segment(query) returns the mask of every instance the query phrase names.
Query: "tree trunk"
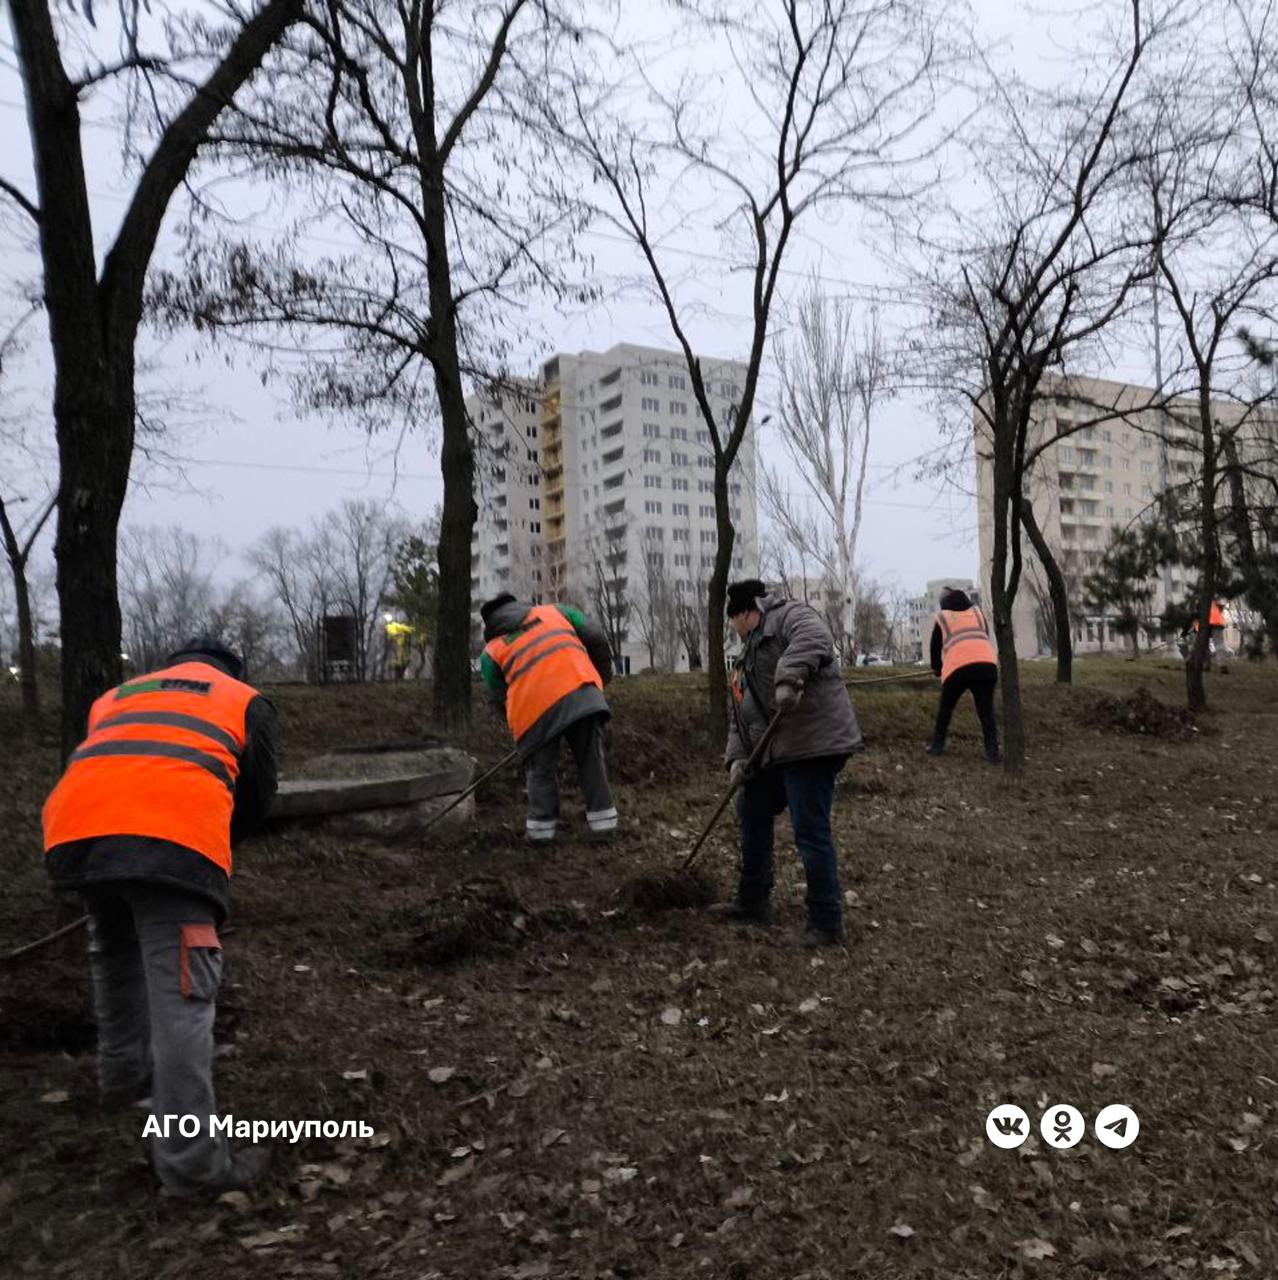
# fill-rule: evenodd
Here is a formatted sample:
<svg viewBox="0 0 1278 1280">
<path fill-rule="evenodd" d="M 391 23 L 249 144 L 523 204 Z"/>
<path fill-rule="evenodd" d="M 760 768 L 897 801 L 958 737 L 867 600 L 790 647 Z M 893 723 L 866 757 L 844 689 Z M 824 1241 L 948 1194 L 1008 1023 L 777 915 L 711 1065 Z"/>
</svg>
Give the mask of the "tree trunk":
<svg viewBox="0 0 1278 1280">
<path fill-rule="evenodd" d="M 438 548 L 439 604 L 433 685 L 433 712 L 435 723 L 442 729 L 464 728 L 471 722 L 472 690 L 470 659 L 471 570 L 471 539 L 478 510 L 474 498 L 474 448 L 461 378 L 457 331 L 446 230 L 446 194 L 441 166 L 427 173 L 423 181 L 423 212 L 428 231 L 427 278 L 433 337 L 427 354 L 433 370 L 442 426 L 441 467 L 444 491 Z"/>
<path fill-rule="evenodd" d="M 24 734 L 29 738 L 34 738 L 38 732 L 40 708 L 33 621 L 31 611 L 25 561 L 20 560 L 12 566 L 19 637 L 19 658 Z"/>
<path fill-rule="evenodd" d="M 735 536 L 729 505 L 728 472 L 722 456 L 716 458 L 714 485 L 717 533 L 717 543 L 714 565 L 709 584 L 707 626 L 708 698 L 707 707 L 707 729 L 712 748 L 722 748 L 727 741 L 728 689 L 725 662 L 725 602 Z"/>
<path fill-rule="evenodd" d="M 993 507 L 994 534 L 991 573 L 991 587 L 995 636 L 998 654 L 1003 720 L 1004 769 L 1008 775 L 1020 775 L 1025 765 L 1025 739 L 1023 709 L 1012 612 L 1018 579 L 1009 591 L 1008 573 L 1009 543 L 1019 519 L 1014 498 L 1013 461 L 1007 449 L 998 449 L 997 442 L 994 450 Z"/>
<path fill-rule="evenodd" d="M 77 387 L 88 396 L 58 395 L 55 400 L 55 423 L 59 452 L 60 482 L 55 550 L 60 618 L 62 693 L 61 741 L 64 759 L 83 740 L 92 701 L 121 681 L 121 615 L 118 600 L 117 567 L 118 524 L 127 488 L 134 429 L 134 413 L 131 366 L 105 381 L 128 389 L 112 398 L 106 389 Z M 83 379 L 65 377 L 65 362 L 60 360 L 59 388 Z M 81 404 L 97 402 L 91 411 L 77 411 L 66 400 Z"/>
<path fill-rule="evenodd" d="M 1217 586 L 1219 551 L 1215 502 L 1217 469 L 1210 389 L 1207 379 L 1200 369 L 1199 408 L 1203 447 L 1203 460 L 1200 493 L 1200 516 L 1203 560 L 1198 585 L 1198 631 L 1186 665 L 1187 706 L 1192 711 L 1199 712 L 1207 708 L 1204 674 L 1207 667 L 1210 638 L 1210 617 Z"/>
<path fill-rule="evenodd" d="M 1072 665 L 1073 655 L 1071 623 L 1067 588 L 1064 576 L 1050 549 L 1033 513 L 1031 501 L 1024 499 L 1021 505 L 1021 520 L 1047 576 L 1056 632 L 1056 682 L 1068 684 L 1072 683 Z"/>
</svg>

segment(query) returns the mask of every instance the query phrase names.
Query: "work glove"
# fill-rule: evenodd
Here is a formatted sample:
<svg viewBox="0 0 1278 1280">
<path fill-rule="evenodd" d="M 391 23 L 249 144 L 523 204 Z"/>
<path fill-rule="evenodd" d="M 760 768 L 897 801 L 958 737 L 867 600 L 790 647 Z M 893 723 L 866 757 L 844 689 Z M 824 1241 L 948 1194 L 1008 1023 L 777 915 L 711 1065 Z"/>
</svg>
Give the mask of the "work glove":
<svg viewBox="0 0 1278 1280">
<path fill-rule="evenodd" d="M 731 788 L 735 790 L 745 783 L 746 771 L 746 761 L 742 759 L 737 759 L 731 762 L 729 769 L 729 776 Z"/>
<path fill-rule="evenodd" d="M 776 685 L 774 695 L 775 706 L 779 712 L 789 712 L 798 706 L 803 696 L 803 690 L 796 686 L 786 683 Z"/>
</svg>

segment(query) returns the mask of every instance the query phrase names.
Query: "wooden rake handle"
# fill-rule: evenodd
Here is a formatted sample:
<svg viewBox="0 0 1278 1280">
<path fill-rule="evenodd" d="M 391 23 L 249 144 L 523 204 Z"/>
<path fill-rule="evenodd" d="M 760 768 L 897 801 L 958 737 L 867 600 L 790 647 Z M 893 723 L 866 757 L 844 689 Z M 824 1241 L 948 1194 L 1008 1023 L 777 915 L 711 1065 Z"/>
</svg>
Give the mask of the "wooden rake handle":
<svg viewBox="0 0 1278 1280">
<path fill-rule="evenodd" d="M 423 825 L 422 830 L 427 829 L 459 805 L 472 794 L 485 782 L 503 769 L 518 757 L 518 748 L 513 748 L 507 755 L 455 797 L 450 803 L 432 817 Z"/>
<path fill-rule="evenodd" d="M 687 871 L 698 855 L 705 841 L 715 826 L 741 784 L 733 783 L 723 797 L 680 867 L 681 871 Z M 770 741 L 784 713 L 779 708 L 773 716 L 747 760 L 744 768 L 747 773 L 761 757 L 764 750 Z"/>
</svg>

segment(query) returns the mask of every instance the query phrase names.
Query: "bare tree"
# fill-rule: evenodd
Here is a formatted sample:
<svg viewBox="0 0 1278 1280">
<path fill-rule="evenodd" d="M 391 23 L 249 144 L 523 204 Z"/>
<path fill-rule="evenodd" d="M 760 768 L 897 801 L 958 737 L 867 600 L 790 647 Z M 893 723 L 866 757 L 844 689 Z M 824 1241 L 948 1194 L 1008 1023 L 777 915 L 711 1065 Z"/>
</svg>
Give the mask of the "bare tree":
<svg viewBox="0 0 1278 1280">
<path fill-rule="evenodd" d="M 1119 56 L 1100 93 L 1037 94 L 1024 84 L 993 78 L 1005 130 L 986 124 L 978 152 L 991 204 L 982 205 L 971 242 L 933 247 L 947 256 L 926 282 L 932 307 L 941 382 L 960 392 L 976 419 L 977 446 L 992 471 L 989 518 L 992 525 L 991 602 L 1000 667 L 1008 772 L 1021 772 L 1025 761 L 1024 722 L 1012 610 L 1022 578 L 1026 485 L 1036 452 L 1051 440 L 1030 438 L 1045 374 L 1124 315 L 1133 288 L 1149 275 L 1149 233 L 1123 203 L 1142 153 L 1129 123 L 1137 71 L 1158 28 L 1143 13 L 1141 0 L 1130 0 L 1128 34 L 1114 33 Z M 1068 617 L 1056 636 L 1059 647 L 1068 639 Z M 1027 99 L 1038 108 L 1028 117 L 1020 104 Z"/>
<path fill-rule="evenodd" d="M 1159 97 L 1152 125 L 1151 159 L 1146 169 L 1159 283 L 1169 300 L 1177 323 L 1169 382 L 1183 381 L 1188 397 L 1170 401 L 1169 412 L 1174 426 L 1199 455 L 1195 512 L 1197 550 L 1194 604 L 1198 632 L 1186 663 L 1187 703 L 1195 711 L 1207 706 L 1204 673 L 1209 663 L 1210 611 L 1225 578 L 1221 549 L 1223 491 L 1231 469 L 1229 448 L 1262 408 L 1273 400 L 1273 386 L 1252 380 L 1252 359 L 1239 330 L 1250 316 L 1270 312 L 1278 293 L 1278 226 L 1255 203 L 1236 200 L 1238 168 L 1251 169 L 1250 153 L 1239 156 L 1234 134 L 1239 110 L 1231 94 L 1221 94 L 1210 111 L 1199 96 L 1190 102 L 1169 91 Z M 1232 251 L 1223 260 L 1216 246 L 1227 243 Z M 1222 411 L 1221 400 L 1234 402 Z"/>
<path fill-rule="evenodd" d="M 724 663 L 724 604 L 735 539 L 728 480 L 750 424 L 781 271 L 799 228 L 823 210 L 884 207 L 900 194 L 905 168 L 930 146 L 922 137 L 934 117 L 938 76 L 947 58 L 941 10 L 925 0 L 770 0 L 737 14 L 710 0 L 685 0 L 678 6 L 689 26 L 674 39 L 697 50 L 697 65 L 669 92 L 644 76 L 651 112 L 609 109 L 619 96 L 612 85 L 588 99 L 583 75 L 574 77 L 572 111 L 545 110 L 554 131 L 572 146 L 607 193 L 597 210 L 636 246 L 685 361 L 695 399 L 713 447 L 717 549 L 707 602 L 709 688 L 708 721 L 713 740 L 726 733 L 727 685 Z M 726 415 L 717 414 L 691 328 L 697 308 L 683 296 L 666 251 L 666 232 L 675 225 L 687 228 L 692 207 L 709 214 L 730 258 L 743 264 L 749 283 L 751 329 L 743 382 Z M 717 104 L 737 88 L 750 109 L 730 122 Z"/>
<path fill-rule="evenodd" d="M 171 311 L 205 325 L 285 328 L 300 335 L 330 332 L 340 337 L 339 349 L 307 364 L 300 389 L 309 404 L 344 415 L 359 414 L 370 429 L 391 423 L 404 432 L 438 414 L 444 494 L 438 553 L 440 597 L 433 694 L 435 719 L 443 728 L 467 724 L 471 715 L 471 537 L 476 516 L 473 425 L 466 407 L 465 380 L 481 385 L 500 371 L 515 336 L 523 337 L 523 300 L 531 290 L 568 291 L 577 204 L 555 175 L 551 157 L 533 149 L 519 124 L 522 97 L 554 80 L 562 31 L 552 0 L 505 0 L 475 7 L 465 17 L 432 0 L 387 5 L 378 0 L 323 0 L 287 47 L 285 66 L 242 111 L 220 141 L 267 173 L 313 192 L 325 216 L 340 220 L 360 252 L 310 263 L 297 262 L 293 241 L 261 252 L 252 244 L 221 241 L 197 251 L 191 272 L 168 276 L 156 296 Z M 591 286 L 573 279 L 575 296 L 589 296 Z"/>
<path fill-rule="evenodd" d="M 120 60 L 69 73 L 63 47 L 80 45 L 84 35 L 72 5 L 61 8 L 57 27 L 49 0 L 21 0 L 9 7 L 34 156 L 34 196 L 7 178 L 0 182 L 0 194 L 23 211 L 38 234 L 55 373 L 54 419 L 60 462 L 56 551 L 62 640 L 62 744 L 66 753 L 82 738 L 89 705 L 120 676 L 120 610 L 117 595 L 117 529 L 132 460 L 135 425 L 135 345 L 142 314 L 145 277 L 167 208 L 221 112 L 260 65 L 289 25 L 302 17 L 302 0 L 267 0 L 249 16 L 228 8 L 229 26 L 207 31 L 204 52 L 212 68 L 202 82 L 187 90 L 176 112 L 156 121 L 160 136 L 140 172 L 113 243 L 99 257 L 85 176 L 80 103 L 92 88 L 121 75 L 160 75 L 166 60 L 143 55 L 133 34 Z"/>
<path fill-rule="evenodd" d="M 783 468 L 762 468 L 760 492 L 766 512 L 792 545 L 799 546 L 821 567 L 837 607 L 829 611 L 837 648 L 848 663 L 857 649 L 855 559 L 860 530 L 872 425 L 875 414 L 891 394 L 892 369 L 875 310 L 859 335 L 855 330 L 853 310 L 847 300 L 829 297 L 815 279 L 798 307 L 798 340 L 789 346 L 778 343 L 777 364 L 781 387 L 778 432 L 787 462 Z M 795 476 L 801 481 L 807 502 L 799 500 L 792 487 Z"/>
<path fill-rule="evenodd" d="M 307 679 L 319 679 L 319 648 L 318 629 L 324 610 L 324 602 L 333 590 L 331 565 L 314 542 L 299 530 L 275 526 L 262 535 L 248 552 L 246 559 L 266 582 L 286 616 L 298 663 Z"/>
<path fill-rule="evenodd" d="M 613 655 L 614 671 L 624 672 L 624 647 L 629 637 L 629 628 L 635 614 L 630 577 L 632 569 L 628 562 L 629 522 L 623 514 L 611 523 L 597 523 L 587 530 L 583 544 L 584 574 L 591 611 L 605 632 Z"/>
<path fill-rule="evenodd" d="M 640 582 L 634 596 L 633 612 L 639 633 L 648 652 L 649 667 L 654 670 L 673 671 L 679 636 L 677 618 L 677 597 L 672 579 L 668 573 L 665 548 L 656 542 L 645 542 L 642 548 L 642 562 Z"/>
<path fill-rule="evenodd" d="M 30 737 L 38 730 L 40 709 L 39 688 L 36 667 L 35 628 L 27 570 L 31 554 L 56 506 L 56 494 L 43 493 L 33 504 L 28 496 L 6 487 L 0 497 L 0 533 L 13 587 L 18 660 L 23 712 L 23 733 Z M 0 340 L 0 391 L 5 395 L 0 414 L 0 436 L 14 453 L 29 454 L 27 435 L 21 420 L 25 413 L 24 407 L 11 412 L 11 363 L 21 349 L 23 328 L 38 313 L 38 306 L 32 304 Z M 28 508 L 22 517 L 15 517 L 15 509 L 24 505 Z"/>
</svg>

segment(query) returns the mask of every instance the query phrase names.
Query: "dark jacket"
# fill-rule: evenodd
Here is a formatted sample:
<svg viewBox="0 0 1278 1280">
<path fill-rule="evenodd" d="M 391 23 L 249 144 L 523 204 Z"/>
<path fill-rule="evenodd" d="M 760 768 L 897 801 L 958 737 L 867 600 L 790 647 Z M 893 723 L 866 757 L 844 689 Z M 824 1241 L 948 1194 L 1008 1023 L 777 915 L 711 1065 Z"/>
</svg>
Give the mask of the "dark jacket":
<svg viewBox="0 0 1278 1280">
<path fill-rule="evenodd" d="M 574 723 L 589 716 L 609 717 L 610 711 L 603 691 L 587 683 L 552 705 L 517 742 L 521 758 L 525 758 L 559 737 Z M 556 603 L 556 607 L 573 627 L 584 646 L 603 683 L 608 685 L 613 675 L 611 653 L 604 631 L 571 606 Z M 486 642 L 518 630 L 533 605 L 523 601 L 512 601 L 495 609 L 485 623 L 484 636 Z M 501 668 L 485 654 L 481 662 L 481 674 L 495 709 L 504 715 L 506 684 Z"/>
<path fill-rule="evenodd" d="M 68 842 L 52 847 L 45 858 L 48 872 L 55 888 L 72 890 L 124 881 L 140 881 L 185 890 L 211 900 L 221 921 L 229 910 L 229 877 L 210 859 L 192 849 L 166 840 L 123 834 Z M 277 717 L 273 703 L 260 693 L 248 703 L 245 713 L 245 747 L 239 762 L 230 827 L 230 841 L 233 848 L 263 826 L 277 787 L 276 739 Z M 225 670 L 221 664 L 201 657 L 220 670 Z"/>
<path fill-rule="evenodd" d="M 734 683 L 742 697 L 734 699 L 725 760 L 747 759 L 775 711 L 775 687 L 787 683 L 803 691 L 801 703 L 783 717 L 758 767 L 820 757 L 844 757 L 863 748 L 861 732 L 834 653 L 832 634 L 818 613 L 805 603 L 766 596 L 757 601 L 763 620 L 747 638 L 734 666 Z"/>
</svg>

